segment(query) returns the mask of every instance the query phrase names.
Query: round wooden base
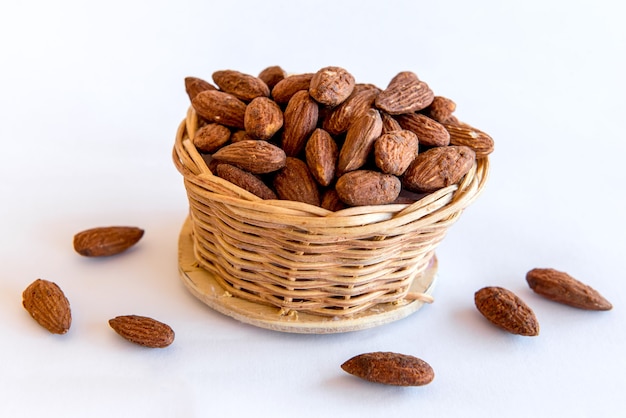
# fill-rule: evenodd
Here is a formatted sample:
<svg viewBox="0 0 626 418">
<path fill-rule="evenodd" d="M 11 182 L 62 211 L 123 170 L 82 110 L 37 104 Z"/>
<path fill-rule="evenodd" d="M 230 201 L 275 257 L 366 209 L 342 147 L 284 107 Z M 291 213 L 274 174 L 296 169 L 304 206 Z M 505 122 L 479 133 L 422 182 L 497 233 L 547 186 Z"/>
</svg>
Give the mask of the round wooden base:
<svg viewBox="0 0 626 418">
<path fill-rule="evenodd" d="M 394 303 L 380 304 L 349 317 L 331 317 L 315 315 L 302 312 L 292 312 L 283 316 L 279 308 L 252 302 L 230 295 L 215 279 L 214 274 L 198 266 L 194 256 L 191 221 L 187 219 L 180 233 L 179 240 L 178 260 L 180 276 L 184 284 L 193 295 L 213 309 L 244 323 L 259 327 L 282 332 L 312 334 L 325 334 L 355 331 L 380 326 L 404 318 L 420 309 L 425 302 L 419 299 Z M 409 293 L 422 293 L 431 296 L 436 282 L 437 259 L 433 256 L 427 270 L 413 281 Z"/>
</svg>

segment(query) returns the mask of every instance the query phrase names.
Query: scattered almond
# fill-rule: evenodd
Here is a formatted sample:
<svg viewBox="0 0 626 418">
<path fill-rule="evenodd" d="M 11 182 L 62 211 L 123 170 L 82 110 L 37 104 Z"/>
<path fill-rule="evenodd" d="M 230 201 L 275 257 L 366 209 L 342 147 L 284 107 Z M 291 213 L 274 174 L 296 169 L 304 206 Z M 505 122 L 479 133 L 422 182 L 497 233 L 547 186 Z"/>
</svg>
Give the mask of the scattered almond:
<svg viewBox="0 0 626 418">
<path fill-rule="evenodd" d="M 491 287 L 485 287 L 476 292 L 474 298 L 476 307 L 481 314 L 493 324 L 511 333 L 526 336 L 537 336 L 539 333 L 539 324 L 534 313 L 526 303 L 511 291 L 503 288 L 490 286 Z"/>
<path fill-rule="evenodd" d="M 93 228 L 79 232 L 74 236 L 73 243 L 75 251 L 84 256 L 91 257 L 102 257 L 115 255 L 125 251 L 137 243 L 144 236 L 144 230 L 136 227 L 122 226 L 110 226 L 108 227 L 99 227 Z"/>
<path fill-rule="evenodd" d="M 66 334 L 70 328 L 72 319 L 71 314 L 70 305 L 68 300 L 58 285 L 47 280 L 37 279 L 24 290 L 22 295 L 23 299 L 23 305 L 35 321 L 52 333 L 59 334 Z"/>
<path fill-rule="evenodd" d="M 434 378 L 434 372 L 431 366 L 423 360 L 409 355 L 390 352 L 372 352 L 358 355 L 348 360 L 340 366 L 346 372 L 360 378 L 371 382 L 397 386 L 422 386 L 431 382 Z"/>
<path fill-rule="evenodd" d="M 127 340 L 139 345 L 152 348 L 163 348 L 169 346 L 174 340 L 175 334 L 171 327 L 163 323 L 149 317 L 134 315 L 124 315 L 109 320 L 109 324 L 114 331 Z"/>
</svg>

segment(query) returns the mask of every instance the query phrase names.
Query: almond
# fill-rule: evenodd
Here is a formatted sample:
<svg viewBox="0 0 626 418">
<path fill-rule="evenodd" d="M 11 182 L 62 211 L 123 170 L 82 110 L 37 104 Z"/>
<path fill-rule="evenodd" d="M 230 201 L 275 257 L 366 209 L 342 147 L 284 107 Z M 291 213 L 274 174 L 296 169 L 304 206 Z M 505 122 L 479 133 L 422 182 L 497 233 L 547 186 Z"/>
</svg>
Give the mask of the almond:
<svg viewBox="0 0 626 418">
<path fill-rule="evenodd" d="M 76 234 L 73 239 L 73 244 L 75 251 L 84 256 L 93 257 L 102 257 L 115 255 L 125 251 L 137 243 L 143 236 L 144 230 L 136 227 L 122 226 L 110 226 L 108 227 L 98 227 L 82 231 Z"/>
<path fill-rule="evenodd" d="M 269 86 L 259 78 L 251 75 L 232 70 L 222 70 L 214 72 L 212 76 L 213 80 L 221 90 L 234 96 L 243 101 L 248 102 L 257 97 L 268 97 L 270 93 Z"/>
<path fill-rule="evenodd" d="M 526 336 L 537 336 L 539 333 L 539 324 L 534 313 L 526 303 L 511 291 L 503 288 L 490 286 L 481 289 L 475 293 L 475 304 L 480 313 L 493 324 L 511 333 Z"/>
<path fill-rule="evenodd" d="M 271 93 L 273 99 L 280 105 L 287 104 L 293 95 L 300 90 L 309 90 L 310 83 L 314 73 L 305 73 L 303 74 L 291 75 L 286 77 L 275 85 Z"/>
<path fill-rule="evenodd" d="M 587 285 L 577 280 L 568 274 L 551 268 L 536 268 L 529 271 L 526 276 L 527 283 L 534 292 L 556 302 L 586 310 L 612 310 L 612 304 L 602 296 L 599 292 Z"/>
<path fill-rule="evenodd" d="M 184 81 L 185 81 L 185 85 L 186 91 L 190 100 L 192 100 L 196 95 L 202 91 L 209 90 L 217 90 L 217 88 L 208 82 L 202 79 L 195 77 L 186 77 Z"/>
<path fill-rule="evenodd" d="M 399 130 L 383 134 L 374 142 L 374 158 L 376 166 L 384 173 L 391 174 L 398 176 L 403 174 L 418 154 L 419 143 L 417 135 L 410 131 L 406 130 Z"/>
<path fill-rule="evenodd" d="M 380 112 L 383 123 L 382 134 L 386 133 L 396 131 L 402 130 L 403 129 L 396 119 L 395 120 L 392 116 L 385 112 Z"/>
<path fill-rule="evenodd" d="M 263 199 L 276 199 L 277 197 L 275 193 L 259 178 L 253 174 L 226 163 L 219 163 L 216 168 L 216 172 L 218 176 L 234 184 L 239 187 L 248 191 Z"/>
<path fill-rule="evenodd" d="M 365 89 L 355 90 L 351 96 L 338 106 L 330 111 L 326 116 L 323 123 L 323 128 L 333 135 L 337 135 L 346 132 L 352 122 L 358 117 L 370 109 L 380 90 L 375 88 L 369 88 Z"/>
<path fill-rule="evenodd" d="M 350 126 L 347 132 L 345 141 L 340 150 L 337 168 L 337 173 L 340 175 L 350 171 L 358 169 L 364 165 L 373 147 L 375 140 L 381 135 L 382 129 L 382 120 L 379 112 L 375 109 L 370 109 L 356 119 Z"/>
<path fill-rule="evenodd" d="M 456 109 L 456 105 L 454 101 L 445 97 L 439 96 L 435 96 L 431 104 L 427 108 L 423 110 L 424 114 L 437 121 L 438 122 L 442 123 L 449 119 L 452 115 L 452 114 Z"/>
<path fill-rule="evenodd" d="M 409 190 L 419 192 L 430 192 L 458 183 L 472 167 L 475 161 L 475 154 L 470 148 L 462 146 L 448 146 L 432 148 L 424 152 L 419 153 L 407 169 L 403 176 L 403 185 Z"/>
<path fill-rule="evenodd" d="M 171 345 L 175 338 L 175 334 L 171 327 L 166 324 L 145 316 L 131 315 L 119 316 L 109 320 L 109 324 L 114 331 L 127 340 L 133 343 L 150 348 L 163 348 Z"/>
<path fill-rule="evenodd" d="M 260 174 L 269 173 L 278 170 L 284 166 L 286 157 L 285 152 L 280 148 L 266 141 L 260 140 L 243 140 L 225 146 L 212 155 L 213 159 L 236 166 L 251 173 Z"/>
<path fill-rule="evenodd" d="M 401 183 L 398 177 L 393 175 L 371 170 L 355 170 L 344 174 L 338 179 L 335 188 L 340 199 L 349 206 L 381 205 L 393 202 L 399 195 L 401 188 Z"/>
<path fill-rule="evenodd" d="M 419 139 L 421 145 L 430 147 L 433 146 L 438 147 L 445 146 L 450 144 L 450 134 L 442 124 L 422 114 L 416 113 L 410 113 L 408 114 L 400 115 L 396 116 L 396 119 L 402 127 L 404 129 L 409 130 L 416 134 Z"/>
<path fill-rule="evenodd" d="M 309 91 L 311 97 L 319 103 L 330 107 L 334 107 L 338 105 L 348 98 L 352 92 L 355 86 L 355 79 L 348 71 L 341 67 L 329 66 L 321 69 L 315 73 L 310 82 Z"/>
<path fill-rule="evenodd" d="M 318 128 L 312 134 L 308 140 L 305 147 L 305 155 L 306 161 L 311 173 L 318 183 L 323 186 L 327 186 L 331 183 L 335 176 L 335 171 L 338 155 L 338 147 L 334 139 L 325 130 Z"/>
<path fill-rule="evenodd" d="M 240 141 L 249 140 L 254 140 L 257 138 L 252 137 L 249 133 L 244 130 L 237 130 L 231 134 L 230 139 L 231 143 L 242 142 Z"/>
<path fill-rule="evenodd" d="M 294 94 L 287 105 L 284 114 L 284 120 L 282 138 L 282 148 L 288 156 L 296 156 L 304 147 L 307 139 L 316 127 L 319 114 L 318 104 L 311 98 L 307 90 L 302 90 Z"/>
<path fill-rule="evenodd" d="M 279 66 L 271 66 L 266 68 L 259 73 L 258 78 L 262 80 L 271 90 L 276 84 L 284 79 L 288 74 Z"/>
<path fill-rule="evenodd" d="M 360 378 L 371 382 L 397 386 L 421 386 L 430 383 L 434 378 L 434 372 L 431 366 L 423 360 L 409 355 L 390 352 L 374 352 L 357 355 L 348 360 L 340 366 L 346 372 Z"/>
<path fill-rule="evenodd" d="M 23 305 L 35 321 L 52 333 L 59 334 L 63 334 L 67 333 L 71 325 L 71 314 L 70 305 L 68 300 L 58 285 L 47 280 L 37 279 L 24 290 L 22 295 L 23 299 Z"/>
<path fill-rule="evenodd" d="M 246 108 L 244 119 L 244 123 L 245 129 L 252 137 L 264 140 L 270 139 L 283 125 L 283 113 L 279 106 L 272 100 L 266 97 L 257 97 L 250 102 Z"/>
<path fill-rule="evenodd" d="M 192 101 L 192 105 L 199 116 L 213 122 L 232 127 L 243 129 L 246 104 L 231 94 L 219 91 L 206 90 L 197 94 Z"/>
<path fill-rule="evenodd" d="M 392 115 L 404 114 L 418 111 L 425 108 L 431 104 L 434 98 L 434 94 L 427 84 L 419 79 L 413 72 L 407 71 L 399 73 L 391 80 L 386 89 L 381 92 L 376 99 L 375 104 L 377 108 Z"/>
<path fill-rule="evenodd" d="M 337 191 L 333 188 L 329 188 L 323 193 L 321 203 L 321 207 L 334 212 L 345 208 L 346 206 L 341 200 L 338 195 Z"/>
<path fill-rule="evenodd" d="M 214 123 L 210 123 L 197 130 L 192 141 L 195 146 L 200 152 L 207 153 L 211 153 L 217 150 L 229 140 L 231 135 L 230 129 L 220 124 Z"/>
<path fill-rule="evenodd" d="M 305 162 L 297 158 L 287 157 L 285 165 L 276 175 L 273 182 L 274 188 L 279 198 L 285 200 L 289 200 L 302 202 L 317 206 L 321 205 L 318 187 Z"/>
<path fill-rule="evenodd" d="M 452 124 L 446 123 L 443 125 L 450 135 L 450 143 L 453 145 L 462 145 L 471 148 L 476 154 L 477 158 L 481 158 L 486 156 L 493 152 L 494 148 L 494 141 L 488 134 L 462 122 Z"/>
</svg>

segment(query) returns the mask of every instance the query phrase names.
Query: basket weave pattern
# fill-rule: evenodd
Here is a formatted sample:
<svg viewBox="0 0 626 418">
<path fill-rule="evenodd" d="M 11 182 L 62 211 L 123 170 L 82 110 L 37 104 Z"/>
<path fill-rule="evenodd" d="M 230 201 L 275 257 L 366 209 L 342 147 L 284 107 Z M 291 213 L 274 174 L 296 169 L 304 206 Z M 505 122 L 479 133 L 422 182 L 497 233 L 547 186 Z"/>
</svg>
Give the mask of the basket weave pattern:
<svg viewBox="0 0 626 418">
<path fill-rule="evenodd" d="M 198 119 L 191 107 L 177 132 L 173 154 L 174 164 L 183 176 L 190 207 L 195 256 L 200 266 L 215 275 L 218 283 L 234 296 L 258 303 L 273 305 L 285 312 L 300 311 L 326 316 L 349 316 L 382 303 L 396 303 L 422 297 L 408 292 L 413 279 L 427 268 L 436 248 L 450 226 L 481 191 L 487 179 L 489 164 L 487 158 L 480 158 L 460 183 L 437 191 L 412 204 L 396 204 L 356 207 L 334 212 L 304 203 L 281 200 L 264 200 L 212 174 L 190 140 L 198 128 Z"/>
</svg>

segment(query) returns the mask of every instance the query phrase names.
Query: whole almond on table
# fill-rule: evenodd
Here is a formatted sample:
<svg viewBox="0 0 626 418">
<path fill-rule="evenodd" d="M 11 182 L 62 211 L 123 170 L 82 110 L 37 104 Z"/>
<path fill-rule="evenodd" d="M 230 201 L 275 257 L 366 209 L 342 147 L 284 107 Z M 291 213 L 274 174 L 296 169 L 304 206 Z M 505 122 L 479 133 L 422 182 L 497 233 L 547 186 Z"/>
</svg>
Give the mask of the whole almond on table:
<svg viewBox="0 0 626 418">
<path fill-rule="evenodd" d="M 63 292 L 57 284 L 46 280 L 37 279 L 24 290 L 22 295 L 23 299 L 22 305 L 29 313 L 35 321 L 52 333 L 59 334 L 65 334 L 70 328 L 72 319 L 69 301 L 65 296 Z"/>
<path fill-rule="evenodd" d="M 300 153 L 304 147 L 308 138 L 316 127 L 318 120 L 319 112 L 318 105 L 310 96 L 308 90 L 301 90 L 294 94 L 288 103 L 284 112 L 284 119 L 282 137 L 282 147 L 287 156 L 295 156 Z"/>
<path fill-rule="evenodd" d="M 197 94 L 192 101 L 192 106 L 199 116 L 213 122 L 219 123 L 226 126 L 244 129 L 244 121 L 246 104 L 231 94 L 220 91 L 206 90 Z"/>
<path fill-rule="evenodd" d="M 270 95 L 270 90 L 266 83 L 259 78 L 251 75 L 232 70 L 221 70 L 213 73 L 212 77 L 217 86 L 223 91 L 231 94 L 243 101 L 248 102 L 257 97 L 266 97 Z"/>
<path fill-rule="evenodd" d="M 431 192 L 457 183 L 467 174 L 474 164 L 475 160 L 475 155 L 474 151 L 467 147 L 461 146 L 448 146 L 432 148 L 424 152 L 419 153 L 405 172 L 402 178 L 403 186 L 412 191 L 421 192 Z"/>
<path fill-rule="evenodd" d="M 264 69 L 259 73 L 258 78 L 262 80 L 271 90 L 276 84 L 284 79 L 288 74 L 279 66 L 271 66 Z"/>
<path fill-rule="evenodd" d="M 186 91 L 190 100 L 192 100 L 196 95 L 202 91 L 209 90 L 217 90 L 217 88 L 208 82 L 202 79 L 195 77 L 186 77 L 184 81 L 185 81 L 185 85 Z"/>
<path fill-rule="evenodd" d="M 355 79 L 348 71 L 340 67 L 330 66 L 321 69 L 315 73 L 311 80 L 309 88 L 309 92 L 312 98 L 321 104 L 331 107 L 337 106 L 349 97 L 355 86 Z"/>
<path fill-rule="evenodd" d="M 273 191 L 259 178 L 253 174 L 226 163 L 219 163 L 216 168 L 216 172 L 218 176 L 232 183 L 241 188 L 246 190 L 263 199 L 276 199 L 277 197 L 274 191 Z"/>
<path fill-rule="evenodd" d="M 136 244 L 144 236 L 144 230 L 138 227 L 120 226 L 110 226 L 108 227 L 98 227 L 85 230 L 74 235 L 73 242 L 73 246 L 76 252 L 84 256 L 91 257 L 102 257 L 115 255 L 123 252 Z"/>
<path fill-rule="evenodd" d="M 611 310 L 613 305 L 597 291 L 589 286 L 577 280 L 568 274 L 551 268 L 536 268 L 529 271 L 526 276 L 527 283 L 534 292 L 556 302 L 586 310 Z"/>
<path fill-rule="evenodd" d="M 257 97 L 250 102 L 246 108 L 244 119 L 244 123 L 245 129 L 252 137 L 264 140 L 270 139 L 283 125 L 283 113 L 279 106 L 272 100 L 266 97 Z"/>
<path fill-rule="evenodd" d="M 197 130 L 192 141 L 195 146 L 200 152 L 207 153 L 212 153 L 229 141 L 231 134 L 230 129 L 223 125 L 215 123 L 210 123 L 203 126 Z"/>
<path fill-rule="evenodd" d="M 382 205 L 392 203 L 399 195 L 401 188 L 401 183 L 398 177 L 393 175 L 371 170 L 355 170 L 343 174 L 337 181 L 335 188 L 340 199 L 345 203 L 350 206 Z"/>
<path fill-rule="evenodd" d="M 415 73 L 408 71 L 398 73 L 391 81 L 386 88 L 376 97 L 375 104 L 377 108 L 392 115 L 404 114 L 419 111 L 429 106 L 432 102 L 434 98 L 434 94 L 428 85 L 419 79 Z"/>
<path fill-rule="evenodd" d="M 174 340 L 175 334 L 171 327 L 166 324 L 145 316 L 131 315 L 119 316 L 109 320 L 109 324 L 112 329 L 121 336 L 132 343 L 151 348 L 163 348 L 169 346 Z"/>
<path fill-rule="evenodd" d="M 407 114 L 399 115 L 395 117 L 403 129 L 411 131 L 416 134 L 419 139 L 421 145 L 432 147 L 438 147 L 445 146 L 450 144 L 450 134 L 442 124 L 422 114 L 416 113 L 411 113 Z"/>
<path fill-rule="evenodd" d="M 356 170 L 364 165 L 372 149 L 377 138 L 381 135 L 382 129 L 382 120 L 379 112 L 375 109 L 370 109 L 357 118 L 350 126 L 347 132 L 345 140 L 339 152 L 338 164 L 336 171 L 339 176 L 349 171 Z"/>
<path fill-rule="evenodd" d="M 301 90 L 309 90 L 310 83 L 314 73 L 305 73 L 301 74 L 291 75 L 286 77 L 275 85 L 271 92 L 272 97 L 279 105 L 287 104 L 294 94 Z"/>
<path fill-rule="evenodd" d="M 337 135 L 347 131 L 352 121 L 364 113 L 371 108 L 375 99 L 380 91 L 378 88 L 363 88 L 359 90 L 355 88 L 354 92 L 342 103 L 330 111 L 323 120 L 323 128 L 333 135 Z"/>
<path fill-rule="evenodd" d="M 374 142 L 374 158 L 376 166 L 384 173 L 391 174 L 398 176 L 402 175 L 416 157 L 418 153 L 419 145 L 418 137 L 413 132 L 406 130 L 399 130 L 383 134 Z"/>
<path fill-rule="evenodd" d="M 318 127 L 311 135 L 308 140 L 305 147 L 305 159 L 311 173 L 318 183 L 323 186 L 327 186 L 331 183 L 335 176 L 335 171 L 338 155 L 338 147 L 335 141 L 328 132 Z"/>
<path fill-rule="evenodd" d="M 531 308 L 527 306 L 525 302 L 512 292 L 504 288 L 491 286 L 483 288 L 476 292 L 474 298 L 476 307 L 483 316 L 496 326 L 511 333 L 526 336 L 537 336 L 539 333 L 539 324 L 535 315 Z"/>
<path fill-rule="evenodd" d="M 434 378 L 434 372 L 431 366 L 423 360 L 409 355 L 390 352 L 374 352 L 357 355 L 348 360 L 340 366 L 346 372 L 360 378 L 371 382 L 397 386 L 421 386 L 430 383 Z"/>
<path fill-rule="evenodd" d="M 310 172 L 306 163 L 298 158 L 291 157 L 287 157 L 285 166 L 274 176 L 273 185 L 276 193 L 280 199 L 303 202 L 320 207 L 320 199 L 319 190 L 316 182 Z"/>
<path fill-rule="evenodd" d="M 450 138 L 450 144 L 455 145 L 462 145 L 471 148 L 476 154 L 477 158 L 485 157 L 494 151 L 494 141 L 488 134 L 465 123 L 456 121 L 456 123 L 444 123 L 445 129 L 449 132 Z"/>
<path fill-rule="evenodd" d="M 286 159 L 285 152 L 280 148 L 266 141 L 260 140 L 243 140 L 224 146 L 212 155 L 212 159 L 222 162 L 231 164 L 249 172 L 257 174 L 263 174 L 272 172 L 284 167 Z"/>
</svg>

